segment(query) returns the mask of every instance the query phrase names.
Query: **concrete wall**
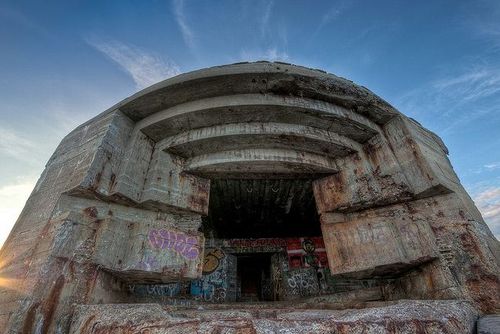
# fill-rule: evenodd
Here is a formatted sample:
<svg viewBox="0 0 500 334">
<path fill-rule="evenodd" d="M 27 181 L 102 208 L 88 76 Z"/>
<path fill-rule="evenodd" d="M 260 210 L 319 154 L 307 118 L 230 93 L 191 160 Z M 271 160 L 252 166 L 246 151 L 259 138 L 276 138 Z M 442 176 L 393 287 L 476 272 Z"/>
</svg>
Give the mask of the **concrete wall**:
<svg viewBox="0 0 500 334">
<path fill-rule="evenodd" d="M 485 312 L 493 312 L 498 306 L 498 297 L 487 292 L 499 289 L 499 243 L 488 229 L 476 207 L 460 183 L 447 157 L 447 149 L 437 136 L 421 127 L 418 123 L 403 116 L 399 116 L 384 125 L 381 136 L 370 140 L 365 146 L 363 152 L 347 157 L 340 162 L 341 170 L 338 174 L 316 181 L 314 186 L 318 207 L 321 214 L 322 228 L 332 273 L 356 278 L 375 276 L 395 277 L 399 272 L 402 276 L 394 286 L 389 286 L 385 298 L 470 298 Z"/>
<path fill-rule="evenodd" d="M 188 208 L 186 200 L 176 199 L 184 194 L 174 186 L 171 196 L 165 201 L 169 207 L 177 205 L 176 209 L 162 212 L 151 210 L 148 200 L 141 202 L 143 189 L 150 189 L 141 183 L 136 185 L 135 192 L 140 194 L 139 198 L 116 192 L 114 187 L 117 183 L 117 175 L 126 175 L 126 171 L 131 169 L 130 160 L 134 161 L 135 172 L 130 173 L 144 180 L 148 177 L 139 171 L 144 168 L 141 161 L 129 159 L 126 154 L 133 128 L 133 122 L 117 110 L 104 115 L 90 123 L 75 130 L 63 140 L 50 160 L 28 201 L 19 219 L 4 246 L 1 255 L 6 263 L 2 275 L 15 278 L 15 289 L 1 288 L 1 302 L 0 329 L 5 330 L 7 325 L 11 332 L 40 330 L 44 332 L 59 330 L 64 331 L 68 325 L 73 303 L 115 302 L 127 299 L 126 283 L 134 280 L 159 282 L 200 277 L 203 254 L 204 237 L 196 230 L 201 222 L 198 204 Z M 196 196 L 209 196 L 196 188 Z M 168 176 L 169 168 L 163 171 Z M 151 164 L 156 166 L 156 160 Z"/>
</svg>

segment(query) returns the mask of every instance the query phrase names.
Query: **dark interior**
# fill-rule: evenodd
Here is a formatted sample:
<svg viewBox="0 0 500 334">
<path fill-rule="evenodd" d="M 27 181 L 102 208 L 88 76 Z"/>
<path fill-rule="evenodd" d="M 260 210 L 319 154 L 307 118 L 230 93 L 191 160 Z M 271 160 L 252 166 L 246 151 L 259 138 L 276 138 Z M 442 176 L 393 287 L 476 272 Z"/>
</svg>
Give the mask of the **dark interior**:
<svg viewBox="0 0 500 334">
<path fill-rule="evenodd" d="M 249 238 L 304 237 L 321 235 L 321 231 L 312 188 L 313 179 L 213 179 L 211 182 L 210 193 L 209 214 L 203 221 L 203 231 L 206 237 L 225 238 Z"/>
<path fill-rule="evenodd" d="M 270 300 L 271 294 L 266 292 L 272 290 L 270 277 L 271 263 L 271 253 L 257 253 L 253 254 L 238 255 L 237 259 L 237 273 L 241 288 L 241 294 L 240 301 L 257 301 Z"/>
</svg>

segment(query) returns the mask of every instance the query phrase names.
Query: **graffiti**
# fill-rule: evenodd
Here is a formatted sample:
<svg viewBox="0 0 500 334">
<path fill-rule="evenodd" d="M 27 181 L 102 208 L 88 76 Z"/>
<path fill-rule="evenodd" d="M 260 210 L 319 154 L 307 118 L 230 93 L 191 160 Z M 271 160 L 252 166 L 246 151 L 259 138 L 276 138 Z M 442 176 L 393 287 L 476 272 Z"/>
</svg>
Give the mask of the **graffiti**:
<svg viewBox="0 0 500 334">
<path fill-rule="evenodd" d="M 328 262 L 323 240 L 321 237 L 315 237 L 313 238 L 304 238 L 286 239 L 287 243 L 287 250 L 289 266 L 293 269 L 300 268 L 306 268 L 311 267 L 315 268 L 328 267 Z"/>
<path fill-rule="evenodd" d="M 185 297 L 179 297 L 177 298 L 173 298 L 162 301 L 162 302 L 164 305 L 180 307 L 191 307 L 194 305 L 193 300 L 189 299 Z"/>
<path fill-rule="evenodd" d="M 233 253 L 258 253 L 265 249 L 272 249 L 272 253 L 269 271 L 259 279 L 258 294 L 265 300 L 282 300 L 288 297 L 309 296 L 327 292 L 332 290 L 323 240 L 320 236 L 316 238 L 291 238 L 233 239 L 229 240 L 216 239 L 210 241 L 210 248 L 206 249 L 203 261 L 203 274 L 201 278 L 180 286 L 175 284 L 159 284 L 137 287 L 136 294 L 149 296 L 153 295 L 162 297 L 162 301 L 167 298 L 179 298 L 187 296 L 194 302 L 208 302 L 212 303 L 236 301 L 241 292 L 241 279 L 237 274 L 237 258 Z M 154 249 L 165 249 L 172 250 L 187 258 L 197 258 L 200 254 L 199 239 L 181 232 L 162 229 L 154 229 L 149 232 L 148 241 Z M 153 254 L 148 254 L 137 266 L 148 271 L 162 266 L 158 263 L 162 258 L 156 258 Z"/>
<path fill-rule="evenodd" d="M 147 256 L 147 257 L 138 263 L 137 267 L 142 270 L 149 271 L 154 270 L 152 269 L 157 268 L 159 267 L 159 263 L 157 259 L 153 257 Z"/>
<path fill-rule="evenodd" d="M 227 247 L 231 253 L 244 253 L 267 252 L 277 252 L 286 249 L 287 244 L 285 239 L 275 238 L 261 238 L 259 239 L 232 239 L 225 241 L 223 246 Z"/>
<path fill-rule="evenodd" d="M 172 283 L 168 284 L 164 284 L 146 285 L 139 284 L 130 286 L 129 289 L 132 292 L 140 296 L 148 296 L 152 295 L 159 296 L 173 297 L 178 295 L 182 293 L 185 289 L 182 283 Z"/>
<path fill-rule="evenodd" d="M 294 295 L 307 296 L 317 294 L 319 291 L 318 278 L 317 280 L 316 271 L 311 268 L 309 269 L 300 269 L 289 272 L 286 279 L 287 289 L 287 294 Z"/>
<path fill-rule="evenodd" d="M 289 287 L 294 288 L 308 289 L 313 288 L 316 286 L 314 278 L 308 275 L 303 274 L 305 273 L 302 273 L 298 274 L 293 274 L 292 276 L 288 277 L 287 282 Z"/>
<path fill-rule="evenodd" d="M 225 301 L 226 297 L 226 289 L 224 288 L 216 288 L 213 295 L 213 301 L 216 302 L 221 302 Z"/>
<path fill-rule="evenodd" d="M 181 232 L 172 231 L 164 229 L 152 229 L 149 233 L 148 238 L 150 243 L 153 248 L 160 249 L 165 249 L 172 250 L 176 252 L 188 260 L 192 260 L 196 259 L 199 255 L 200 251 L 197 237 L 191 236 Z"/>
<path fill-rule="evenodd" d="M 193 295 L 195 300 L 201 301 L 212 302 L 224 302 L 226 299 L 226 288 L 223 280 L 212 280 L 202 279 L 191 283 L 191 295 Z"/>
<path fill-rule="evenodd" d="M 314 242 L 310 239 L 304 239 L 302 242 L 302 246 L 304 250 L 306 253 L 304 256 L 304 261 L 306 265 L 316 268 L 319 267 L 319 258 L 315 253 L 316 248 Z"/>
<path fill-rule="evenodd" d="M 190 292 L 196 301 L 213 302 L 236 301 L 236 260 L 235 256 L 224 254 L 221 250 L 215 249 L 206 254 L 212 253 L 218 262 L 217 267 L 213 271 L 208 274 L 204 274 L 201 279 L 197 280 L 191 282 Z M 214 263 L 210 265 L 211 269 L 216 266 Z"/>
<path fill-rule="evenodd" d="M 286 259 L 284 255 L 279 253 L 272 255 L 271 260 L 271 277 L 273 290 L 272 295 L 272 300 L 280 300 L 283 294 L 283 290 L 282 283 L 283 277 L 282 273 L 288 269 Z"/>
<path fill-rule="evenodd" d="M 208 251 L 205 255 L 203 265 L 203 274 L 209 274 L 215 271 L 219 266 L 221 262 L 221 261 L 225 256 L 224 252 L 220 249 L 215 249 Z"/>
<path fill-rule="evenodd" d="M 259 239 L 230 239 L 229 242 L 229 246 L 234 247 L 242 247 L 253 248 L 266 246 L 279 247 L 286 247 L 286 241 L 285 239 L 275 238 L 261 238 Z"/>
</svg>

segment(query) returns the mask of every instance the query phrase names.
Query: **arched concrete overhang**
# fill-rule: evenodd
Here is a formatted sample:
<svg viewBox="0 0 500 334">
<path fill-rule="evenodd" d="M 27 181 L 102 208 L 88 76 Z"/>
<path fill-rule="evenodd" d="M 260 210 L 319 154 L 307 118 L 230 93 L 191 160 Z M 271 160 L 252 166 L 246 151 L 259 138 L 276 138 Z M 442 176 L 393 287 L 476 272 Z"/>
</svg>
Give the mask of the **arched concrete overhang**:
<svg viewBox="0 0 500 334">
<path fill-rule="evenodd" d="M 258 63 L 243 63 L 213 67 L 182 74 L 158 83 L 135 94 L 114 106 L 112 109 L 119 109 L 135 121 L 140 120 L 162 110 L 191 101 L 221 96 L 244 94 L 271 94 L 283 96 L 293 96 L 333 103 L 353 110 L 382 125 L 398 113 L 392 106 L 365 88 L 357 85 L 350 81 L 322 71 L 284 63 L 256 62 Z"/>
<path fill-rule="evenodd" d="M 237 64 L 196 71 L 166 80 L 138 93 L 114 107 L 135 121 L 135 130 L 143 133 L 155 142 L 156 147 L 170 153 L 187 159 L 183 168 L 186 172 L 209 177 L 226 173 L 234 177 L 236 173 L 261 175 L 265 173 L 274 174 L 314 174 L 318 176 L 337 172 L 335 159 L 358 152 L 367 141 L 380 133 L 382 125 L 398 114 L 390 105 L 367 90 L 349 81 L 324 72 L 287 64 L 262 62 Z"/>
</svg>

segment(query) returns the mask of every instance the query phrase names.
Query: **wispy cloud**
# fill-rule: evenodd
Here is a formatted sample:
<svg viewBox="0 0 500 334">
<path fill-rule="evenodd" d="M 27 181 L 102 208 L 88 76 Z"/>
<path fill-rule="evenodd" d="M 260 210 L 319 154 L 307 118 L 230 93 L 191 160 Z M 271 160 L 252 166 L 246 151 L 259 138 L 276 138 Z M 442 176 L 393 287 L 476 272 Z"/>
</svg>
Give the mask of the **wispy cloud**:
<svg viewBox="0 0 500 334">
<path fill-rule="evenodd" d="M 37 143 L 31 140 L 27 137 L 20 133 L 6 127 L 0 125 L 0 157 L 4 156 L 7 158 L 11 158 L 28 163 L 34 163 L 36 160 L 32 153 L 38 149 Z"/>
<path fill-rule="evenodd" d="M 176 21 L 179 27 L 182 34 L 183 39 L 188 48 L 192 51 L 195 49 L 195 36 L 190 26 L 187 22 L 185 11 L 185 4 L 184 0 L 173 0 L 173 8 Z"/>
<path fill-rule="evenodd" d="M 343 4 L 337 4 L 333 6 L 323 15 L 323 16 L 321 20 L 320 25 L 322 27 L 332 21 L 339 16 L 340 16 L 342 8 L 343 8 Z"/>
<path fill-rule="evenodd" d="M 262 0 L 258 1 L 245 3 L 241 15 L 251 23 L 248 30 L 251 34 L 244 46 L 240 48 L 239 53 L 229 58 L 233 61 L 257 61 L 261 60 L 274 61 L 282 61 L 286 62 L 290 61 L 290 56 L 287 51 L 288 49 L 288 29 L 286 21 L 281 17 L 274 17 L 273 12 L 275 5 L 275 0 Z"/>
<path fill-rule="evenodd" d="M 430 117 L 438 124 L 442 124 L 442 128 L 437 130 L 443 135 L 451 133 L 476 120 L 497 113 L 500 100 L 500 70 L 496 66 L 482 65 L 473 65 L 468 69 L 452 75 L 443 76 L 432 81 L 401 96 L 395 103 L 402 112 L 418 118 Z"/>
<path fill-rule="evenodd" d="M 344 1 L 335 1 L 331 6 L 323 15 L 313 35 L 314 36 L 316 36 L 323 28 L 336 19 L 344 12 L 347 7 L 347 3 Z"/>
<path fill-rule="evenodd" d="M 483 1 L 471 2 L 465 8 L 464 18 L 463 23 L 464 27 L 467 31 L 485 42 L 484 47 L 486 49 L 481 51 L 494 52 L 500 52 L 500 27 L 498 23 L 500 19 L 500 2 L 496 0 L 481 0 Z M 478 9 L 481 11 L 481 15 L 470 15 Z"/>
<path fill-rule="evenodd" d="M 144 88 L 165 79 L 179 74 L 181 69 L 173 62 L 155 53 L 147 51 L 137 47 L 129 45 L 116 41 L 107 41 L 92 39 L 86 39 L 87 43 L 108 57 L 121 67 L 124 71 L 130 75 L 139 89 Z"/>
<path fill-rule="evenodd" d="M 265 3 L 264 10 L 262 14 L 262 18 L 260 26 L 261 36 L 262 37 L 266 36 L 269 32 L 269 26 L 272 10 L 274 5 L 274 1 L 270 0 Z"/>
<path fill-rule="evenodd" d="M 475 168 L 471 169 L 468 170 L 469 173 L 476 174 L 480 174 L 490 172 L 494 172 L 498 169 L 500 169 L 500 162 L 491 162 Z"/>
<path fill-rule="evenodd" d="M 457 76 L 445 78 L 434 82 L 433 86 L 439 93 L 454 97 L 459 97 L 465 102 L 472 101 L 493 95 L 500 92 L 500 70 L 493 68 L 474 68 Z"/>
<path fill-rule="evenodd" d="M 500 168 L 500 162 L 493 162 L 495 163 L 491 163 L 484 165 L 484 168 L 490 171 L 495 170 Z"/>
<path fill-rule="evenodd" d="M 245 61 L 256 61 L 260 60 L 277 61 L 285 61 L 285 62 L 290 60 L 288 53 L 284 51 L 282 51 L 275 47 L 271 47 L 271 48 L 259 50 L 242 50 L 240 53 L 240 60 Z"/>
<path fill-rule="evenodd" d="M 484 190 L 473 197 L 476 204 L 478 208 L 481 212 L 486 222 L 487 222 L 496 238 L 500 240 L 500 187 L 492 187 Z"/>
<path fill-rule="evenodd" d="M 496 0 L 484 0 L 460 5 L 463 16 L 460 25 L 461 31 L 465 36 L 483 42 L 477 49 L 460 59 L 460 67 L 453 68 L 449 66 L 439 69 L 441 73 L 446 70 L 446 74 L 442 74 L 431 81 L 409 92 L 400 98 L 398 103 L 401 111 L 415 115 L 421 118 L 430 117 L 433 124 L 441 124 L 443 128 L 437 129 L 442 134 L 448 134 L 457 133 L 472 122 L 489 117 L 494 121 L 498 121 L 499 117 L 500 93 L 500 69 L 498 65 L 500 46 L 500 28 L 498 24 L 500 20 L 500 2 Z"/>
</svg>

